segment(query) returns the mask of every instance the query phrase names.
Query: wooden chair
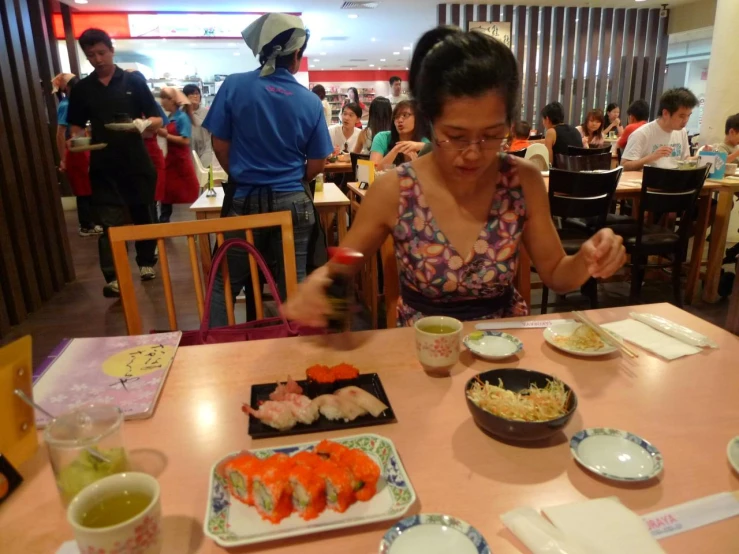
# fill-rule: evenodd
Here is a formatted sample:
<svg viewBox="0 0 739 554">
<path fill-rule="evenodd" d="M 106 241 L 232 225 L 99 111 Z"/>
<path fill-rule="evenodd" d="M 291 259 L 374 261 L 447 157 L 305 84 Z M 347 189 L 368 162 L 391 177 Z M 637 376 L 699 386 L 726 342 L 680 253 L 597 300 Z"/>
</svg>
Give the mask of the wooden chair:
<svg viewBox="0 0 739 554">
<path fill-rule="evenodd" d="M 574 172 L 587 171 L 607 171 L 611 169 L 611 154 L 608 152 L 592 155 L 583 155 L 555 154 L 556 167 L 560 169 Z"/>
<path fill-rule="evenodd" d="M 129 335 L 142 334 L 143 330 L 128 257 L 126 243 L 131 241 L 156 240 L 158 245 L 159 269 L 163 284 L 170 330 L 178 330 L 170 270 L 165 239 L 183 236 L 187 238 L 189 256 L 200 322 L 204 314 L 204 299 L 207 277 L 201 275 L 195 237 L 207 242 L 210 233 L 215 233 L 219 247 L 225 241 L 224 233 L 234 231 L 246 231 L 246 241 L 254 245 L 254 230 L 275 227 L 279 227 L 282 233 L 283 257 L 287 295 L 293 294 L 297 289 L 297 277 L 291 212 L 284 211 L 263 214 L 162 224 L 113 227 L 109 229 L 109 233 L 124 314 Z M 254 294 L 257 320 L 264 317 L 259 273 L 256 261 L 250 257 L 251 278 Z M 227 265 L 225 262 L 222 266 L 228 321 L 229 326 L 234 324 L 234 306 L 229 300 L 232 294 Z"/>
<path fill-rule="evenodd" d="M 734 280 L 733 289 L 730 297 L 729 306 L 726 323 L 726 329 L 734 334 L 739 335 L 739 257 L 737 257 L 736 270 L 736 276 Z"/>
<path fill-rule="evenodd" d="M 611 146 L 602 147 L 598 148 L 590 148 L 580 147 L 568 145 L 568 150 L 567 154 L 573 156 L 593 156 L 606 153 L 611 154 Z"/>
</svg>

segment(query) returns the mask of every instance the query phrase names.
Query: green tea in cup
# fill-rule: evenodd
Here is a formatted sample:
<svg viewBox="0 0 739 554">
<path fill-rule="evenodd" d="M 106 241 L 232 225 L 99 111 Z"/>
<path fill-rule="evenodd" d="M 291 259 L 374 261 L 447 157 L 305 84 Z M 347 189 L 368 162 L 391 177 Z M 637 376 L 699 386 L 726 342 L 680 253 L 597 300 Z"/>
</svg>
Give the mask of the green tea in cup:
<svg viewBox="0 0 739 554">
<path fill-rule="evenodd" d="M 122 491 L 116 495 L 104 498 L 86 508 L 80 517 L 80 524 L 85 527 L 92 528 L 99 528 L 112 526 L 132 519 L 148 507 L 153 498 L 150 494 L 136 491 Z"/>
<path fill-rule="evenodd" d="M 450 325 L 446 325 L 438 323 L 429 323 L 427 324 L 418 326 L 418 329 L 424 332 L 434 334 L 450 334 L 456 332 L 457 328 Z"/>
</svg>

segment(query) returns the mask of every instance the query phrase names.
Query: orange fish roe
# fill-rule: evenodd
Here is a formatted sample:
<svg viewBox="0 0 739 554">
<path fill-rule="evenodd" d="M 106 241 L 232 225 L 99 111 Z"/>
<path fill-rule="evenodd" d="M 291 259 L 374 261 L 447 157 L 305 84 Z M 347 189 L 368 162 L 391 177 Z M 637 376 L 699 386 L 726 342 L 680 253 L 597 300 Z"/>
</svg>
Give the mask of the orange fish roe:
<svg viewBox="0 0 739 554">
<path fill-rule="evenodd" d="M 313 365 L 306 370 L 306 374 L 308 379 L 321 383 L 330 383 L 334 382 L 335 378 L 333 373 L 329 367 L 325 365 Z"/>
<path fill-rule="evenodd" d="M 349 364 L 342 363 L 330 368 L 337 380 L 349 379 L 353 379 L 357 378 L 359 374 L 359 370 L 355 367 Z"/>
<path fill-rule="evenodd" d="M 293 506 L 303 519 L 307 521 L 316 518 L 326 508 L 326 480 L 314 472 L 314 468 L 303 465 L 297 465 L 290 471 L 289 480 L 293 491 L 292 500 Z"/>
<path fill-rule="evenodd" d="M 380 476 L 380 468 L 373 460 L 362 451 L 352 449 L 342 454 L 340 463 L 348 468 L 354 476 L 354 489 L 357 500 L 364 501 L 368 501 L 376 494 L 378 481 Z"/>
<path fill-rule="evenodd" d="M 327 506 L 334 511 L 341 513 L 345 512 L 356 500 L 352 486 L 352 474 L 347 468 L 327 459 L 314 469 L 318 476 L 325 479 Z"/>
<path fill-rule="evenodd" d="M 292 514 L 292 491 L 288 479 L 288 473 L 294 465 L 293 459 L 284 454 L 278 453 L 265 460 L 262 466 L 253 479 L 252 493 L 254 504 L 262 518 L 273 523 L 277 523 Z"/>
</svg>

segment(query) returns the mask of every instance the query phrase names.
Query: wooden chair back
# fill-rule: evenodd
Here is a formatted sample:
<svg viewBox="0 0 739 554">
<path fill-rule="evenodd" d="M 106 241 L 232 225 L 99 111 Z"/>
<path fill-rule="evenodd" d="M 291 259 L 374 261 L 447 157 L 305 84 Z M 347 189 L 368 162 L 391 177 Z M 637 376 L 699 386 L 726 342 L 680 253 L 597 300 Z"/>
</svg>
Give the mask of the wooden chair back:
<svg viewBox="0 0 739 554">
<path fill-rule="evenodd" d="M 165 238 L 186 237 L 189 251 L 189 258 L 196 297 L 199 319 L 201 322 L 204 314 L 204 297 L 206 290 L 208 275 L 201 275 L 201 266 L 210 267 L 209 235 L 214 233 L 219 246 L 225 241 L 224 233 L 235 231 L 245 231 L 247 242 L 254 244 L 254 230 L 275 227 L 280 227 L 282 235 L 282 245 L 287 294 L 291 296 L 297 289 L 297 277 L 292 220 L 291 212 L 280 212 L 162 224 L 113 227 L 109 228 L 109 234 L 125 319 L 129 335 L 143 334 L 142 324 L 127 253 L 126 243 L 132 241 L 157 240 L 159 260 L 159 271 L 163 284 L 170 331 L 178 330 L 170 269 Z M 257 320 L 264 318 L 259 271 L 255 260 L 250 257 L 251 282 L 253 286 Z M 223 263 L 221 270 L 223 274 L 228 324 L 234 325 L 234 310 L 227 263 Z M 201 256 L 208 256 L 207 264 L 201 264 L 198 259 L 198 249 L 195 242 L 196 237 L 209 246 L 200 248 Z"/>
<path fill-rule="evenodd" d="M 607 171 L 611 169 L 611 156 L 610 152 L 600 153 L 601 154 L 582 156 L 584 155 L 555 154 L 555 159 L 557 168 L 569 171 Z"/>
<path fill-rule="evenodd" d="M 400 295 L 399 276 L 393 236 L 389 235 L 383 243 L 380 250 L 380 254 L 383 271 L 384 289 L 386 312 L 386 325 L 389 330 L 397 326 L 397 306 Z"/>
<path fill-rule="evenodd" d="M 577 147 L 579 146 L 568 145 L 567 150 L 567 155 L 578 156 L 592 156 L 606 153 L 610 154 L 612 146 L 608 146 L 595 148 Z"/>
</svg>

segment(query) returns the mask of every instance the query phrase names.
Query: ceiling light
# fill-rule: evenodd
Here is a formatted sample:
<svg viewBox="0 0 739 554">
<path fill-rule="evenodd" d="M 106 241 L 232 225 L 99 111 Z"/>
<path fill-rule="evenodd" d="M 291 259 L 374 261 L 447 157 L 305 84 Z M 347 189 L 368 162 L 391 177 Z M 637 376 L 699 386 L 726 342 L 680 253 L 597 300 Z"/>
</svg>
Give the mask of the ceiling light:
<svg viewBox="0 0 739 554">
<path fill-rule="evenodd" d="M 189 45 L 191 47 L 195 47 L 197 46 L 195 42 L 190 42 Z"/>
<path fill-rule="evenodd" d="M 313 62 L 320 62 L 320 59 L 313 59 Z"/>
<path fill-rule="evenodd" d="M 370 42 L 376 42 L 377 39 L 374 37 L 373 36 L 370 40 L 372 41 Z"/>
<path fill-rule="evenodd" d="M 380 59 L 381 62 L 385 62 L 387 60 L 385 59 Z"/>
<path fill-rule="evenodd" d="M 375 67 L 374 64 L 370 64 L 369 67 Z"/>
<path fill-rule="evenodd" d="M 230 47 L 237 47 L 238 45 L 237 43 L 233 42 L 229 42 L 228 45 Z"/>
<path fill-rule="evenodd" d="M 240 52 L 234 52 L 233 55 L 236 56 L 240 56 Z"/>
<path fill-rule="evenodd" d="M 393 55 L 400 55 L 400 52 L 393 52 Z"/>
<path fill-rule="evenodd" d="M 328 54 L 324 52 L 321 52 L 320 54 L 321 56 L 325 56 Z"/>
<path fill-rule="evenodd" d="M 405 70 L 408 70 L 410 68 L 406 67 Z"/>
<path fill-rule="evenodd" d="M 411 50 L 411 47 L 409 46 L 405 46 L 404 45 L 403 50 L 407 50 L 405 51 Z"/>
<path fill-rule="evenodd" d="M 378 66 L 377 70 L 378 68 L 378 70 L 382 68 L 379 66 Z"/>
<path fill-rule="evenodd" d="M 78 4 L 87 4 L 88 2 L 88 0 L 75 0 L 75 3 Z"/>
<path fill-rule="evenodd" d="M 315 68 L 315 65 L 311 65 L 308 67 L 312 68 Z"/>
<path fill-rule="evenodd" d="M 356 14 L 350 14 L 349 13 L 348 18 L 353 19 L 357 19 L 358 17 L 358 15 Z"/>
</svg>

